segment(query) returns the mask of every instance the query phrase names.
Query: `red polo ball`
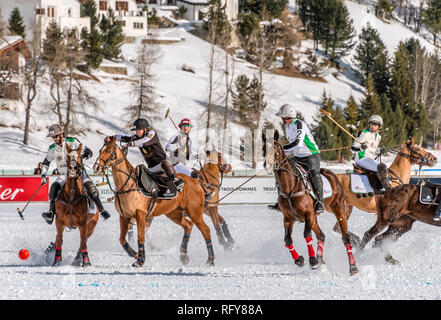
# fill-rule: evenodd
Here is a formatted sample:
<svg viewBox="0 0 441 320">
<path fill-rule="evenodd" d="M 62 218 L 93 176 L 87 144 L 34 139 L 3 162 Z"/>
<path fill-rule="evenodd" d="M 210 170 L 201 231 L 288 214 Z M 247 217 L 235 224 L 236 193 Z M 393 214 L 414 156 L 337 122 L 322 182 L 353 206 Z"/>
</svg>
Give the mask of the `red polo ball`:
<svg viewBox="0 0 441 320">
<path fill-rule="evenodd" d="M 20 259 L 25 260 L 27 260 L 29 258 L 30 254 L 28 250 L 27 249 L 23 249 L 19 251 L 19 255 Z"/>
</svg>

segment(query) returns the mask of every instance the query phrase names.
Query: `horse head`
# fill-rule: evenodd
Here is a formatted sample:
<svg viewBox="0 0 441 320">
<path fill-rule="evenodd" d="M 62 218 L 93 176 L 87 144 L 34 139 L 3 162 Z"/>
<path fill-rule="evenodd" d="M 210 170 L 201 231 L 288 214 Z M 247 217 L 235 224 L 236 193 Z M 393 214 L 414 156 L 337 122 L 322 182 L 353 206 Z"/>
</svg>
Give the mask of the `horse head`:
<svg viewBox="0 0 441 320">
<path fill-rule="evenodd" d="M 432 154 L 414 143 L 414 137 L 412 137 L 409 141 L 405 142 L 404 145 L 401 150 L 402 153 L 408 154 L 410 162 L 413 164 L 424 166 L 433 167 L 437 162 L 437 158 Z"/>
<path fill-rule="evenodd" d="M 67 177 L 70 178 L 77 178 L 81 175 L 82 165 L 82 160 L 81 156 L 82 144 L 79 145 L 78 149 L 71 149 L 69 145 L 67 143 L 66 145 L 66 149 L 68 153 L 66 157 L 67 171 Z"/>
<path fill-rule="evenodd" d="M 215 150 L 206 150 L 207 162 L 213 164 L 217 164 L 218 168 L 221 173 L 227 174 L 231 172 L 232 168 L 231 164 L 227 163 L 225 157 L 223 157 L 222 153 Z"/>
<path fill-rule="evenodd" d="M 121 150 L 116 143 L 116 136 L 107 136 L 104 140 L 103 146 L 100 150 L 97 158 L 95 163 L 93 167 L 95 173 L 100 174 L 104 174 L 104 171 L 115 165 L 118 160 L 118 150 Z"/>
<path fill-rule="evenodd" d="M 277 170 L 283 163 L 287 158 L 287 157 L 279 140 L 280 136 L 279 131 L 276 129 L 274 132 L 273 141 L 267 141 L 267 137 L 266 137 L 265 133 L 262 133 L 263 145 L 263 155 L 265 159 L 264 162 L 264 167 L 268 169 Z"/>
</svg>

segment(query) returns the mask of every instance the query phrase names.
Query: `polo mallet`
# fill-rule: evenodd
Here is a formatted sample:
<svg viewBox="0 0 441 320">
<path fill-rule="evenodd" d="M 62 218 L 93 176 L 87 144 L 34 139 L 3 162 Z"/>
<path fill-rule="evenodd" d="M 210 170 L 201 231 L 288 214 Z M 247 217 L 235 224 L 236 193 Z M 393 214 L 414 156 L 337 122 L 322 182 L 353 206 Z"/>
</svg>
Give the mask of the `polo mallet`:
<svg viewBox="0 0 441 320">
<path fill-rule="evenodd" d="M 44 184 L 42 182 L 40 185 L 31 197 L 31 199 L 30 199 L 22 210 L 19 208 L 17 208 L 17 211 L 20 216 L 23 221 L 24 219 L 24 217 L 22 213 L 23 213 L 26 208 L 32 200 L 35 195 L 37 194 L 40 189 Z"/>
<path fill-rule="evenodd" d="M 320 108 L 319 111 L 329 118 L 332 121 L 340 128 L 346 133 L 350 136 L 356 141 L 360 143 L 362 143 L 348 131 L 338 123 L 332 118 L 330 113 Z"/>
<path fill-rule="evenodd" d="M 170 116 L 169 113 L 170 113 L 170 109 L 167 109 L 164 119 L 165 119 L 169 118 L 178 132 L 180 132 L 180 131 L 173 120 Z"/>
<path fill-rule="evenodd" d="M 262 169 L 254 175 L 238 186 L 231 191 L 220 199 L 215 203 L 208 203 L 207 206 L 218 206 L 223 204 L 218 203 L 221 201 L 231 194 L 236 191 L 241 187 L 260 174 L 261 172 L 267 170 L 264 168 Z"/>
</svg>

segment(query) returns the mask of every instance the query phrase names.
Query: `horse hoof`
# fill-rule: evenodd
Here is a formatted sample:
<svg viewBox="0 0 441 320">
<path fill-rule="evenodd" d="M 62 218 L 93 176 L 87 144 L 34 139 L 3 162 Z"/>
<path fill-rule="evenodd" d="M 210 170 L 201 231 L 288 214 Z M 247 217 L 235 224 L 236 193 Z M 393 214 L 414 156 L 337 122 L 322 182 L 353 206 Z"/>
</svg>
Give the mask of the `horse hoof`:
<svg viewBox="0 0 441 320">
<path fill-rule="evenodd" d="M 138 268 L 143 267 L 144 263 L 137 260 L 138 261 L 135 261 L 132 265 L 132 267 L 134 267 Z"/>
<path fill-rule="evenodd" d="M 185 253 L 181 253 L 180 258 L 181 262 L 183 265 L 187 265 L 188 264 L 190 260 L 187 254 Z"/>
<path fill-rule="evenodd" d="M 359 272 L 357 267 L 355 266 L 357 265 L 351 265 L 349 270 L 350 276 L 352 276 L 358 273 Z"/>
<path fill-rule="evenodd" d="M 394 258 L 390 255 L 387 255 L 385 258 L 386 261 L 391 264 L 395 265 L 399 265 L 401 264 L 400 261 Z"/>
<path fill-rule="evenodd" d="M 323 265 L 326 264 L 322 256 L 317 256 L 316 259 L 317 257 L 318 263 L 322 265 L 323 263 Z"/>
<path fill-rule="evenodd" d="M 313 269 L 313 270 L 318 268 L 319 264 L 319 262 L 317 258 L 315 257 L 310 257 L 309 260 L 310 268 Z"/>
<path fill-rule="evenodd" d="M 74 266 L 79 267 L 81 264 L 81 260 L 79 259 L 74 259 L 71 265 Z"/>
<path fill-rule="evenodd" d="M 304 257 L 303 256 L 299 256 L 299 257 L 296 261 L 295 259 L 295 264 L 300 267 L 303 267 L 305 263 Z"/>
<path fill-rule="evenodd" d="M 214 257 L 209 257 L 206 263 L 207 266 L 211 267 L 215 265 L 214 262 Z"/>
<path fill-rule="evenodd" d="M 54 261 L 52 265 L 53 267 L 57 267 L 61 266 L 61 259 L 58 259 Z"/>
<path fill-rule="evenodd" d="M 82 263 L 82 267 L 90 267 L 91 265 L 90 261 L 85 261 Z"/>
</svg>

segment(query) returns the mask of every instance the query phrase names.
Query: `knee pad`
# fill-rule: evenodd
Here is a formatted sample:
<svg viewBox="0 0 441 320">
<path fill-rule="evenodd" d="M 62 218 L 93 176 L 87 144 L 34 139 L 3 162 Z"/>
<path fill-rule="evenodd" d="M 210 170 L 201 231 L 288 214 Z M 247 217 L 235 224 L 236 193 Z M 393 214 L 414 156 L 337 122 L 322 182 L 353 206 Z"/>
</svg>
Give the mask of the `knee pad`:
<svg viewBox="0 0 441 320">
<path fill-rule="evenodd" d="M 62 187 L 59 183 L 55 181 L 51 186 L 50 188 L 49 195 L 49 200 L 53 200 L 53 201 L 57 199 L 60 192 L 62 188 Z"/>
<path fill-rule="evenodd" d="M 84 185 L 86 188 L 87 193 L 92 197 L 95 198 L 99 197 L 99 193 L 98 190 L 95 185 L 92 181 L 86 181 L 84 184 Z"/>
</svg>

